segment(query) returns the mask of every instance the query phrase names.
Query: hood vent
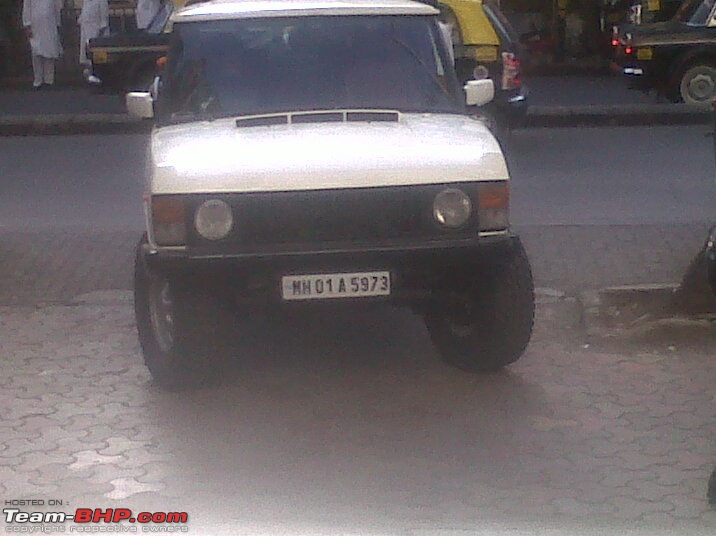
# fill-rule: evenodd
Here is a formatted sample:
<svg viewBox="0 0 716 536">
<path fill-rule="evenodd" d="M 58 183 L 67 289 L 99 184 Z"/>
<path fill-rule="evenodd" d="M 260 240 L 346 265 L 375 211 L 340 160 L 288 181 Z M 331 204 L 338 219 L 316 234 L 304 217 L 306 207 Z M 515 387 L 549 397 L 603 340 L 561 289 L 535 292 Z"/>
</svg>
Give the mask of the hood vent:
<svg viewBox="0 0 716 536">
<path fill-rule="evenodd" d="M 289 124 L 316 123 L 343 122 L 400 122 L 400 112 L 389 110 L 346 110 L 344 111 L 317 111 L 299 112 L 287 114 L 271 114 L 236 118 L 236 127 L 242 127 L 271 126 Z"/>
</svg>

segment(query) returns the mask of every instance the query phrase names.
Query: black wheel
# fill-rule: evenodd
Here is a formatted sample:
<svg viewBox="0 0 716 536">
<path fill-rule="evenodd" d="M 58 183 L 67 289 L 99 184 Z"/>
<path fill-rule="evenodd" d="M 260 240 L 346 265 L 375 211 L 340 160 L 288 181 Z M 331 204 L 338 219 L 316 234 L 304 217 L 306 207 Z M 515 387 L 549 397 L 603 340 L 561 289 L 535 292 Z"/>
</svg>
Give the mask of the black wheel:
<svg viewBox="0 0 716 536">
<path fill-rule="evenodd" d="M 154 272 L 148 267 L 142 251 L 143 239 L 138 245 L 135 258 L 134 295 L 135 316 L 139 338 L 145 361 L 155 383 L 166 390 L 179 390 L 201 386 L 216 378 L 222 366 L 229 325 L 228 311 L 224 309 L 215 293 L 194 289 L 185 284 Z"/>
<path fill-rule="evenodd" d="M 682 101 L 688 104 L 710 104 L 716 97 L 716 66 L 709 63 L 696 63 L 688 67 L 684 70 L 679 78 L 679 95 Z"/>
<path fill-rule="evenodd" d="M 426 315 L 425 321 L 432 340 L 443 360 L 449 364 L 470 372 L 485 372 L 494 371 L 514 362 L 521 357 L 531 337 L 535 311 L 533 282 L 529 262 L 521 244 L 519 240 L 509 260 L 478 273 L 464 289 L 456 289 L 451 297 L 432 306 Z"/>
</svg>

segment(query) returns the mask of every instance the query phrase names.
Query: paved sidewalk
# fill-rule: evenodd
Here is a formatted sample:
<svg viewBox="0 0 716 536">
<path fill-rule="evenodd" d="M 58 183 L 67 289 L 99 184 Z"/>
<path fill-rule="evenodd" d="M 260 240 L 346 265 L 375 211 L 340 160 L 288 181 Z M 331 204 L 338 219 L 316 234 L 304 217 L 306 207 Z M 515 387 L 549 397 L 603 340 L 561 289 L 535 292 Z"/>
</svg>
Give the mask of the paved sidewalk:
<svg viewBox="0 0 716 536">
<path fill-rule="evenodd" d="M 624 79 L 618 76 L 573 75 L 569 76 L 535 76 L 526 80 L 531 91 L 526 127 L 591 126 L 620 126 L 670 124 L 701 124 L 713 121 L 709 108 L 657 102 L 655 95 L 629 90 Z M 149 130 L 152 122 L 129 119 L 125 112 L 123 95 L 102 93 L 89 87 L 71 86 L 36 92 L 24 89 L 0 89 L 0 135 L 13 135 L 144 132 Z"/>
<path fill-rule="evenodd" d="M 79 508 L 130 508 L 137 511 L 188 511 L 193 535 L 326 534 L 462 535 L 467 534 L 571 534 L 713 535 L 716 513 L 705 502 L 706 481 L 714 463 L 713 385 L 716 380 L 716 331 L 707 325 L 658 327 L 628 339 L 586 340 L 570 324 L 574 319 L 573 302 L 542 296 L 535 336 L 524 358 L 504 373 L 475 377 L 440 364 L 420 322 L 408 313 L 381 309 L 361 316 L 314 314 L 272 319 L 245 319 L 237 334 L 237 366 L 226 371 L 223 385 L 194 393 L 170 394 L 153 389 L 139 355 L 129 292 L 113 292 L 77 297 L 72 305 L 1 308 L 0 384 L 3 394 L 3 417 L 0 421 L 0 495 L 5 499 L 62 499 L 65 512 Z"/>
</svg>

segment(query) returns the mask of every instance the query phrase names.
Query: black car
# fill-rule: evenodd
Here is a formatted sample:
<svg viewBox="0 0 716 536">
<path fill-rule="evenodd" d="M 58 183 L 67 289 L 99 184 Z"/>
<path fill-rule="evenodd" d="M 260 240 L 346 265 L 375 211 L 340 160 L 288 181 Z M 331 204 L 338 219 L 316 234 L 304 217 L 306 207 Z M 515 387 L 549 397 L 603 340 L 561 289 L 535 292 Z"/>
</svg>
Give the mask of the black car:
<svg viewBox="0 0 716 536">
<path fill-rule="evenodd" d="M 672 101 L 693 104 L 710 103 L 716 96 L 716 21 L 716 0 L 686 0 L 671 20 L 665 22 L 632 26 L 624 30 L 620 36 L 616 60 L 623 73 L 631 79 L 632 87 L 643 89 L 655 89 Z"/>
<path fill-rule="evenodd" d="M 145 30 L 114 34 L 90 39 L 87 48 L 87 54 L 92 66 L 92 81 L 100 84 L 104 87 L 119 90 L 146 89 L 151 83 L 157 72 L 156 60 L 165 55 L 168 49 L 170 35 L 167 31 L 167 24 L 173 8 L 173 3 L 167 0 Z"/>
</svg>

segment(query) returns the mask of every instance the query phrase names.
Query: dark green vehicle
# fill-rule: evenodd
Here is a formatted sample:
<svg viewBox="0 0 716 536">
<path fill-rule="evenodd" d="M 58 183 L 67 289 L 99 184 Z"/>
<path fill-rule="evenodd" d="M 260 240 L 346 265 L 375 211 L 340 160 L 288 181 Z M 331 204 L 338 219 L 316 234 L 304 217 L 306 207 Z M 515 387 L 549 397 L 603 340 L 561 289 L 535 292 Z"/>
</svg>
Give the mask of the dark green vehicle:
<svg viewBox="0 0 716 536">
<path fill-rule="evenodd" d="M 173 7 L 172 2 L 165 2 L 146 30 L 115 34 L 91 39 L 87 47 L 87 55 L 91 62 L 92 70 L 91 81 L 105 88 L 119 90 L 142 90 L 148 88 L 157 73 L 156 60 L 165 55 L 168 49 L 170 36 L 167 26 Z"/>
<path fill-rule="evenodd" d="M 716 0 L 685 0 L 671 21 L 635 26 L 627 29 L 620 35 L 616 61 L 625 75 L 630 78 L 633 87 L 641 89 L 655 89 L 672 101 L 693 104 L 710 103 L 716 96 Z"/>
</svg>

